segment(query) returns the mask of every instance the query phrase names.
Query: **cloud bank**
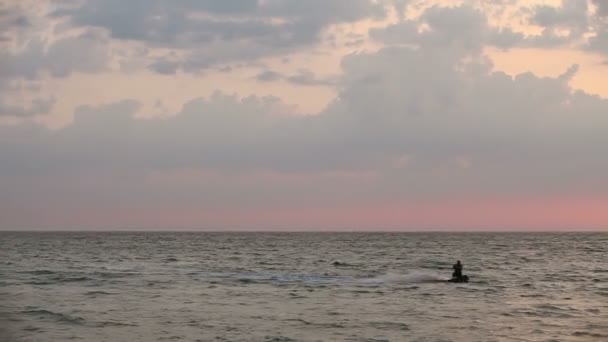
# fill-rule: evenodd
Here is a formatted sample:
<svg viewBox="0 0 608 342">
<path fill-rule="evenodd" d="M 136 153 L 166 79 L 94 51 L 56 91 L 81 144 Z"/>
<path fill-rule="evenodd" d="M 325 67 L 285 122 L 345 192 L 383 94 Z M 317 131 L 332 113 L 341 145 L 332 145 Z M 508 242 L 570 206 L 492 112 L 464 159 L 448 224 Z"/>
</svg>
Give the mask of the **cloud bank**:
<svg viewBox="0 0 608 342">
<path fill-rule="evenodd" d="M 182 228 L 278 228 L 297 222 L 300 228 L 329 226 L 347 228 L 358 222 L 371 227 L 416 228 L 425 222 L 436 228 L 451 224 L 460 228 L 531 224 L 549 228 L 553 224 L 579 224 L 598 229 L 608 221 L 602 209 L 608 202 L 608 154 L 608 99 L 572 88 L 570 83 L 582 66 L 574 64 L 555 77 L 541 77 L 529 71 L 512 76 L 495 69 L 484 48 L 491 46 L 502 48 L 579 43 L 591 21 L 598 32 L 583 49 L 590 49 L 603 33 L 604 5 L 565 1 L 563 7 L 531 6 L 531 21 L 546 29 L 538 36 L 492 26 L 485 13 L 473 6 L 429 6 L 416 18 L 402 16 L 394 24 L 370 29 L 369 36 L 381 48 L 350 53 L 341 59 L 341 75 L 328 78 L 305 68 L 291 74 L 266 67 L 250 77 L 261 84 L 280 82 L 310 87 L 335 87 L 337 96 L 321 111 L 312 115 L 294 114 L 279 96 L 241 96 L 219 88 L 213 95 L 189 100 L 178 112 L 162 117 L 141 117 L 146 105 L 127 97 L 109 104 L 77 107 L 72 123 L 56 130 L 30 121 L 0 126 L 0 228 L 71 228 L 89 224 L 99 228 L 169 228 L 172 223 Z M 86 1 L 80 6 L 53 9 L 52 16 L 84 27 L 84 31 L 45 45 L 32 39 L 21 50 L 3 52 L 0 72 L 8 78 L 34 81 L 44 72 L 55 78 L 68 78 L 73 73 L 96 73 L 108 68 L 110 47 L 117 39 L 181 52 L 160 57 L 148 67 L 159 73 L 196 72 L 224 61 L 249 61 L 276 54 L 286 54 L 318 42 L 324 29 L 333 24 L 386 16 L 386 3 L 363 1 L 186 1 L 170 6 L 164 1 L 133 1 L 121 7 L 113 1 Z M 41 98 L 21 107 L 0 103 L 0 112 L 23 118 L 50 111 L 54 98 Z M 574 208 L 570 216 L 559 216 L 546 208 Z M 504 215 L 512 208 L 526 217 L 520 221 Z M 557 35 L 557 27 L 571 29 L 567 35 Z M 407 9 L 406 2 L 396 2 L 396 9 Z"/>
</svg>

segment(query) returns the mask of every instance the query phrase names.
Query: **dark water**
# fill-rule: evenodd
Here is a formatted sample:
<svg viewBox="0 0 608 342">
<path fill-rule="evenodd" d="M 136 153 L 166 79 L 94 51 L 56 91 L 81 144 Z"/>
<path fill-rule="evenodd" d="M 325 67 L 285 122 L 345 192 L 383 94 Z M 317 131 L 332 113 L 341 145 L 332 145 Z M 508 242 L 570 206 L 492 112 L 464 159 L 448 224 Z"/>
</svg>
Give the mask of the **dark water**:
<svg viewBox="0 0 608 342">
<path fill-rule="evenodd" d="M 293 233 L 0 233 L 0 341 L 397 341 L 608 341 L 608 234 L 439 234 Z M 440 280 L 449 278 L 451 262 L 461 258 L 472 281 L 468 284 L 451 284 Z"/>
</svg>

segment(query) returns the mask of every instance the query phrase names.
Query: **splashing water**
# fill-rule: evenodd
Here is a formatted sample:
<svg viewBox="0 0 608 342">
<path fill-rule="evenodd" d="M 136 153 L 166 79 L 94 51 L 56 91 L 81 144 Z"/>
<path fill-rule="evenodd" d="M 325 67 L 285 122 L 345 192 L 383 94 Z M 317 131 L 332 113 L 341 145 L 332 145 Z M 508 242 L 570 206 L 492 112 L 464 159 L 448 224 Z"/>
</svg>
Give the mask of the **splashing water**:
<svg viewBox="0 0 608 342">
<path fill-rule="evenodd" d="M 387 274 L 372 278 L 363 280 L 364 283 L 373 284 L 406 284 L 429 283 L 442 282 L 446 281 L 445 277 L 433 272 L 425 271 L 414 271 L 405 274 L 393 273 L 389 272 Z"/>
</svg>

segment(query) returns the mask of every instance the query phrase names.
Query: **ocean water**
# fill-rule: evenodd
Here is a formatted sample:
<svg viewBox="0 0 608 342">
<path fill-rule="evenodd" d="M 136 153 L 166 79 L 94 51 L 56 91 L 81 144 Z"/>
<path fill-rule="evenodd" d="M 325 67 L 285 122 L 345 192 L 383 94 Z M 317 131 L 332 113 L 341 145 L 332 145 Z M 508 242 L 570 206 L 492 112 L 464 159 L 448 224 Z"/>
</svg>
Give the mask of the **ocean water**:
<svg viewBox="0 0 608 342">
<path fill-rule="evenodd" d="M 0 233 L 0 341 L 292 341 L 608 341 L 608 233 L 568 233 L 534 234 L 504 233 L 116 233 Z M 466 284 L 446 283 L 456 259 L 461 259 L 472 282 Z"/>
</svg>

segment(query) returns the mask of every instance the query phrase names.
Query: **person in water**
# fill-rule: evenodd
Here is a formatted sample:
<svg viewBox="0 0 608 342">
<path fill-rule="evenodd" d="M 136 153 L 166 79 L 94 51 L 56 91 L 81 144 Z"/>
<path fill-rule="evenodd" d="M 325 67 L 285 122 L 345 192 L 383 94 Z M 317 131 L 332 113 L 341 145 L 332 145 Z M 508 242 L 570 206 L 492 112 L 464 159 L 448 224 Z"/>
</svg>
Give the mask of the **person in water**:
<svg viewBox="0 0 608 342">
<path fill-rule="evenodd" d="M 462 273 L 463 267 L 463 266 L 460 260 L 458 260 L 456 264 L 453 265 L 454 273 L 453 271 L 452 277 L 458 279 L 463 277 Z"/>
</svg>

